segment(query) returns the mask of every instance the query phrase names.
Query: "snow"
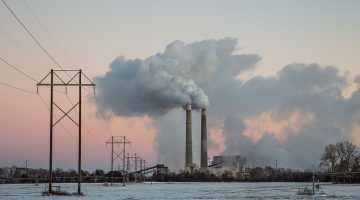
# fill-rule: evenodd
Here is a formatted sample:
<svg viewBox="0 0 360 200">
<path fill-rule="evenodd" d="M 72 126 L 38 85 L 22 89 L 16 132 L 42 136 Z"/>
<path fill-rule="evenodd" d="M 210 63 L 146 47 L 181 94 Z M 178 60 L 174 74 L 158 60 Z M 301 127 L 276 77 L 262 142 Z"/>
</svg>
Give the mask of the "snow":
<svg viewBox="0 0 360 200">
<path fill-rule="evenodd" d="M 119 199 L 154 199 L 158 200 L 163 199 L 309 199 L 309 196 L 301 196 L 295 195 L 299 188 L 304 188 L 307 183 L 169 183 L 143 183 L 129 184 L 123 188 L 120 183 L 112 187 L 103 186 L 100 182 L 95 184 L 82 184 L 82 190 L 85 194 L 84 198 L 73 196 L 69 197 L 57 196 L 41 196 L 41 192 L 45 190 L 46 184 L 39 184 L 38 186 L 31 184 L 0 184 L 0 200 L 15 200 L 26 199 L 30 200 L 39 199 L 44 199 L 48 200 L 53 199 L 74 199 L 89 200 L 102 199 L 106 200 Z M 321 186 L 327 194 L 335 193 L 335 197 L 310 197 L 310 199 L 360 199 L 359 185 L 337 185 L 328 183 Z M 69 192 L 76 192 L 77 184 L 53 184 L 61 186 L 61 190 L 65 190 Z"/>
</svg>

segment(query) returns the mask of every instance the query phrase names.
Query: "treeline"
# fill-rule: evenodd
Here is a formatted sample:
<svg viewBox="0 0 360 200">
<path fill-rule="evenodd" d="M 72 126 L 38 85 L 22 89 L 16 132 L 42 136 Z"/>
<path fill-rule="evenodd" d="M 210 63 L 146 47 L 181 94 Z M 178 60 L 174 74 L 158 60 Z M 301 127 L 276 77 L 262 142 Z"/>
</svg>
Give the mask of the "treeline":
<svg viewBox="0 0 360 200">
<path fill-rule="evenodd" d="M 238 172 L 223 170 L 212 170 L 204 171 L 196 170 L 192 173 L 184 171 L 179 173 L 169 172 L 160 172 L 155 173 L 151 176 L 146 176 L 143 174 L 132 175 L 126 176 L 126 181 L 133 182 L 151 181 L 164 182 L 308 182 L 311 180 L 313 172 L 279 168 L 278 169 L 268 166 L 266 167 L 257 167 L 250 169 L 246 172 Z M 6 178 L 0 176 L 0 183 L 46 183 L 48 180 L 47 170 L 41 169 L 30 169 L 31 173 Z M 115 182 L 121 183 L 123 180 L 122 172 L 114 171 L 112 177 L 110 172 L 105 172 L 100 169 L 98 169 L 92 172 L 82 171 L 82 182 L 87 183 L 96 183 L 111 182 L 111 178 Z M 344 173 L 335 174 L 330 174 L 319 172 L 315 172 L 315 178 L 321 182 L 357 183 L 360 174 L 351 175 Z M 66 171 L 59 169 L 53 171 L 53 183 L 72 183 L 77 182 L 77 173 L 74 169 Z"/>
<path fill-rule="evenodd" d="M 27 182 L 36 183 L 40 183 L 44 182 L 44 183 L 48 181 L 48 170 L 40 168 L 36 169 L 29 168 L 29 169 L 14 166 L 12 167 L 8 167 L 0 168 L 0 183 L 29 183 Z M 110 180 L 111 176 L 111 172 L 105 172 L 100 169 L 96 169 L 95 171 L 91 172 L 83 170 L 81 172 L 83 182 L 106 182 Z M 78 175 L 77 171 L 73 170 L 74 169 L 65 170 L 58 168 L 53 171 L 53 182 L 76 182 Z M 114 179 L 119 179 L 120 175 L 122 177 L 121 173 L 114 171 L 113 175 Z"/>
<path fill-rule="evenodd" d="M 161 170 L 157 171 L 150 176 L 146 176 L 143 174 L 131 175 L 126 177 L 127 181 L 133 182 L 140 181 L 179 182 L 230 182 L 234 181 L 245 182 L 308 182 L 312 178 L 313 172 L 309 170 L 307 171 L 279 168 L 268 167 L 262 167 L 248 168 L 243 171 L 238 171 L 221 169 L 196 170 L 191 173 L 187 171 L 183 171 L 179 173 L 170 172 L 167 170 Z M 320 166 L 324 171 L 314 173 L 317 180 L 323 182 L 346 183 L 360 183 L 360 154 L 356 146 L 350 142 L 346 141 L 334 144 L 330 144 L 326 146 L 320 160 Z M 26 183 L 31 182 L 35 183 L 48 182 L 48 170 L 42 169 L 29 169 L 14 167 L 10 167 L 0 168 L 0 183 Z M 111 178 L 115 182 L 122 182 L 123 177 L 121 171 L 105 172 L 99 168 L 92 172 L 82 171 L 82 182 L 110 182 Z M 53 182 L 77 182 L 77 171 L 70 169 L 66 171 L 59 168 L 53 171 Z"/>
<path fill-rule="evenodd" d="M 14 166 L 12 167 L 8 167 L 0 168 L 0 184 L 3 183 L 48 183 L 48 170 L 40 168 L 41 169 L 27 169 Z M 123 182 L 123 178 L 122 171 L 113 171 L 113 173 L 110 171 L 105 172 L 105 171 L 101 169 L 97 169 L 91 172 L 83 170 L 81 171 L 82 181 L 84 183 L 103 183 L 112 181 L 116 183 Z M 77 182 L 78 174 L 74 169 L 64 170 L 58 168 L 52 171 L 52 182 L 57 183 L 73 183 Z M 153 177 L 146 177 L 144 173 L 138 173 L 136 174 L 126 174 L 125 178 L 127 182 L 134 182 L 151 181 Z"/>
<path fill-rule="evenodd" d="M 153 176 L 152 179 L 153 181 L 166 182 L 166 181 L 173 182 L 308 182 L 312 176 L 312 172 L 295 170 L 289 169 L 282 169 L 284 168 L 276 169 L 268 166 L 263 168 L 261 167 L 257 167 L 250 169 L 246 172 L 238 172 L 223 170 L 225 171 L 199 171 L 197 170 L 192 173 L 188 172 L 174 173 L 162 174 L 160 173 Z M 326 177 L 319 177 L 323 181 L 327 181 Z"/>
<path fill-rule="evenodd" d="M 192 173 L 183 171 L 179 173 L 158 171 L 150 176 L 146 176 L 143 174 L 132 174 L 126 177 L 126 181 L 135 182 L 147 181 L 168 182 L 236 182 L 234 181 L 243 182 L 272 182 L 276 181 L 287 182 L 308 182 L 312 176 L 312 172 L 306 172 L 297 170 L 285 169 L 281 168 L 277 169 L 270 167 L 257 167 L 247 170 L 247 172 L 237 172 L 218 169 L 214 170 L 196 170 Z M 48 171 L 44 169 L 30 169 L 26 172 L 21 170 L 22 168 L 13 167 L 12 174 L 8 174 L 8 176 L 0 176 L 0 183 L 46 183 L 48 180 Z M 111 172 L 105 172 L 100 169 L 98 169 L 92 172 L 82 171 L 82 182 L 92 183 L 101 182 L 111 182 L 111 178 L 115 182 L 123 182 L 123 177 L 121 171 L 114 171 L 111 176 Z M 77 172 L 71 169 L 66 171 L 61 169 L 57 169 L 53 171 L 53 182 L 69 183 L 77 181 Z M 326 181 L 326 179 L 322 179 L 322 181 Z"/>
</svg>

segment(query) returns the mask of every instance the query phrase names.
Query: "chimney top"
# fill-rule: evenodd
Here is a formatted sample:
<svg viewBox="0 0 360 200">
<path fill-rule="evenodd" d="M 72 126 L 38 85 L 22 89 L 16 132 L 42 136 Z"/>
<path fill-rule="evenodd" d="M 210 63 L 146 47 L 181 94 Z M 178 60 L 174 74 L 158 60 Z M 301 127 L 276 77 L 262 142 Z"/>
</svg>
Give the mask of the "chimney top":
<svg viewBox="0 0 360 200">
<path fill-rule="evenodd" d="M 206 115 L 206 109 L 204 107 L 202 110 L 201 108 L 201 113 L 202 115 Z"/>
<path fill-rule="evenodd" d="M 187 103 L 186 106 L 186 110 L 191 110 L 192 108 L 191 107 L 191 103 Z"/>
</svg>

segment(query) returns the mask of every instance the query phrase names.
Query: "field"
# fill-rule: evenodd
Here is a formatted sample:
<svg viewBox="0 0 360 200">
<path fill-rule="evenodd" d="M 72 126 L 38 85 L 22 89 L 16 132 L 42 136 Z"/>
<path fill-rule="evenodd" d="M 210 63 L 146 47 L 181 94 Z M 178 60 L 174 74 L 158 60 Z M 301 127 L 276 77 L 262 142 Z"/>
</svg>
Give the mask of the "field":
<svg viewBox="0 0 360 200">
<path fill-rule="evenodd" d="M 0 185 L 0 200 L 41 199 L 77 199 L 88 200 L 103 199 L 107 200 L 118 199 L 360 199 L 359 185 L 342 185 L 326 184 L 322 185 L 324 192 L 330 194 L 335 194 L 335 196 L 321 197 L 316 197 L 300 196 L 296 195 L 298 189 L 305 187 L 306 183 L 139 183 L 135 184 L 129 184 L 124 188 L 121 184 L 111 187 L 106 187 L 101 184 L 83 184 L 82 189 L 85 194 L 85 197 L 47 197 L 41 196 L 41 192 L 45 190 L 46 184 L 35 185 L 31 184 L 8 184 Z M 76 184 L 55 184 L 61 186 L 61 189 L 70 192 L 76 192 Z"/>
</svg>

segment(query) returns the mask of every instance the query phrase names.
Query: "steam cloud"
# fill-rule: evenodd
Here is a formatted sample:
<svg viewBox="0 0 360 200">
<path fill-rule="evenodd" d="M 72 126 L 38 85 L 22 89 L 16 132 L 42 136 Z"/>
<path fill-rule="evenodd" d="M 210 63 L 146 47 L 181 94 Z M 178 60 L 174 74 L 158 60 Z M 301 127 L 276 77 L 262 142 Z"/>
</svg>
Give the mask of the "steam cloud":
<svg viewBox="0 0 360 200">
<path fill-rule="evenodd" d="M 108 111 L 118 116 L 127 117 L 149 115 L 153 120 L 154 125 L 158 130 L 156 141 L 160 160 L 174 169 L 183 168 L 185 157 L 185 114 L 180 107 L 190 101 L 196 109 L 208 106 L 210 99 L 211 105 L 208 112 L 209 129 L 215 128 L 221 131 L 225 140 L 225 152 L 221 152 L 229 155 L 242 154 L 257 165 L 274 165 L 274 160 L 280 160 L 279 164 L 284 167 L 309 168 L 316 165 L 325 145 L 343 140 L 351 140 L 354 136 L 353 126 L 360 126 L 360 86 L 352 94 L 349 98 L 343 97 L 342 92 L 350 83 L 348 75 L 342 75 L 335 67 L 312 64 L 293 63 L 282 68 L 276 75 L 269 77 L 255 76 L 245 82 L 237 78 L 243 72 L 254 70 L 261 57 L 255 54 L 236 54 L 237 39 L 230 38 L 216 40 L 206 40 L 189 44 L 185 44 L 179 40 L 168 45 L 163 53 L 159 53 L 144 60 L 127 60 L 121 57 L 117 58 L 111 63 L 109 71 L 103 76 L 94 78 L 98 87 L 100 104 Z M 200 152 L 200 114 L 194 112 L 193 127 L 194 161 L 198 161 Z M 356 76 L 354 82 L 360 85 L 360 75 Z M 210 148 L 219 141 L 210 141 Z M 224 122 L 219 126 L 218 120 Z"/>
<path fill-rule="evenodd" d="M 99 77 L 95 79 L 98 85 L 102 103 L 109 109 L 119 116 L 153 115 L 160 115 L 164 114 L 170 110 L 175 108 L 184 106 L 188 103 L 192 103 L 192 107 L 195 109 L 207 108 L 209 103 L 208 98 L 202 90 L 194 82 L 189 76 L 170 72 L 175 68 L 181 69 L 180 64 L 173 59 L 163 59 L 158 55 L 143 61 L 139 59 L 133 60 L 126 60 L 122 57 L 117 58 L 110 64 L 110 71 L 106 73 L 104 77 Z"/>
</svg>

